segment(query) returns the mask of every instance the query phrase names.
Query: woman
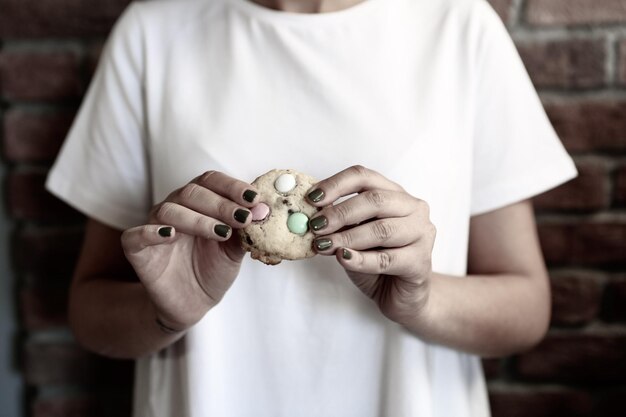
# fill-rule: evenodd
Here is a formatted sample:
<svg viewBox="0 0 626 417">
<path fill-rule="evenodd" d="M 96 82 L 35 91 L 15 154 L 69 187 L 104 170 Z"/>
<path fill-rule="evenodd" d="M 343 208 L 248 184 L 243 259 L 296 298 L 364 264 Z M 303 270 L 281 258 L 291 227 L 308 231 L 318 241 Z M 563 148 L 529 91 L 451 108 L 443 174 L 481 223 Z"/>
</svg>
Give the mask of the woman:
<svg viewBox="0 0 626 417">
<path fill-rule="evenodd" d="M 575 170 L 552 129 L 503 25 L 484 0 L 302 1 L 184 0 L 133 3 L 120 19 L 110 39 L 85 102 L 47 183 L 50 190 L 89 215 L 84 246 L 72 285 L 69 316 L 77 339 L 86 347 L 106 356 L 137 358 L 134 416 L 488 416 L 488 402 L 478 356 L 507 355 L 530 347 L 543 337 L 549 322 L 549 285 L 536 237 L 530 197 L 574 177 Z M 233 231 L 250 223 L 249 211 L 260 201 L 249 181 L 272 168 L 294 168 L 322 179 L 309 193 L 310 201 L 323 209 L 312 221 L 319 256 L 271 268 L 245 258 Z"/>
</svg>

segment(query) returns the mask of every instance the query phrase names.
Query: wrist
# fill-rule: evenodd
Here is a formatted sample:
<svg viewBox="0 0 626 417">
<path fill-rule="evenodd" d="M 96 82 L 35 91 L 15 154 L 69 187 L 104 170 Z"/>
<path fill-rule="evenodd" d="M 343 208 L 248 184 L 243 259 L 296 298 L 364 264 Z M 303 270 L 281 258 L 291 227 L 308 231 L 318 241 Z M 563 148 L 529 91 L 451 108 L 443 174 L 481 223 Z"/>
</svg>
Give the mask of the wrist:
<svg viewBox="0 0 626 417">
<path fill-rule="evenodd" d="M 432 271 L 429 277 L 420 284 L 418 290 L 414 292 L 408 300 L 399 302 L 402 308 L 397 308 L 394 314 L 388 317 L 392 320 L 408 329 L 422 339 L 427 339 L 428 329 L 436 322 L 435 315 L 435 303 L 432 292 Z"/>
</svg>

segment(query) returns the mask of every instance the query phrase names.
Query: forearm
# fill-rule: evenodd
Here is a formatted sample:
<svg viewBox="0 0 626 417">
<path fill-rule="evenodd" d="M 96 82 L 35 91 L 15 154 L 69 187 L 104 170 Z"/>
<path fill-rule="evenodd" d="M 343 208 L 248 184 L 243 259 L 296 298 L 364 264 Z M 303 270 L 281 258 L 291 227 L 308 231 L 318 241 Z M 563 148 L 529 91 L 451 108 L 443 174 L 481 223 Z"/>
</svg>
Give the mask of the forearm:
<svg viewBox="0 0 626 417">
<path fill-rule="evenodd" d="M 482 356 L 503 356 L 524 350 L 539 342 L 546 332 L 549 323 L 550 309 L 550 301 L 549 288 L 546 279 L 535 279 L 520 275 L 474 275 L 466 277 L 456 277 L 433 273 L 430 283 L 430 290 L 427 304 L 422 314 L 416 314 L 413 320 L 405 325 L 425 340 Z"/>
<path fill-rule="evenodd" d="M 156 312 L 142 284 L 138 282 L 127 282 L 102 279 L 91 279 L 74 284 L 71 289 L 69 312 L 70 325 L 79 343 L 88 349 L 102 355 L 117 358 L 135 358 L 155 352 L 171 344 L 183 336 L 182 332 L 173 334 L 163 331 L 156 322 Z"/>
</svg>

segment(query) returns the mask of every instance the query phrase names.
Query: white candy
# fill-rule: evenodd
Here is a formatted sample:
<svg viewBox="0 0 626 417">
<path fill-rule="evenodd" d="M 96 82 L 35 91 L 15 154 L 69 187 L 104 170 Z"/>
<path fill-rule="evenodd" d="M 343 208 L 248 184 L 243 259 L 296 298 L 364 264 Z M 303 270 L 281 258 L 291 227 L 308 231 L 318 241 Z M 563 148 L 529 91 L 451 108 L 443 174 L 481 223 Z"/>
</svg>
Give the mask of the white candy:
<svg viewBox="0 0 626 417">
<path fill-rule="evenodd" d="M 290 174 L 282 174 L 275 180 L 274 185 L 275 189 L 281 193 L 286 193 L 292 190 L 296 187 L 296 180 L 294 176 Z"/>
</svg>

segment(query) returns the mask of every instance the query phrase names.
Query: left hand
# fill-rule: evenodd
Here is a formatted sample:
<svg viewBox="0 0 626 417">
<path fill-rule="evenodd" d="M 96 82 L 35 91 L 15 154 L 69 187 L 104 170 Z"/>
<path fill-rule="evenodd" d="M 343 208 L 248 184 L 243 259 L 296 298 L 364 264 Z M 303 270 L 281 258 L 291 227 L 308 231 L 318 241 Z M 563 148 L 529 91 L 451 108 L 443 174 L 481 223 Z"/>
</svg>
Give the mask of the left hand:
<svg viewBox="0 0 626 417">
<path fill-rule="evenodd" d="M 400 186 L 374 171 L 360 166 L 353 166 L 318 183 L 307 195 L 311 203 L 323 209 L 310 220 L 311 230 L 317 235 L 313 245 L 320 255 L 334 255 L 357 287 L 375 301 L 384 315 L 402 325 L 411 322 L 424 311 L 428 300 L 431 265 L 431 257 L 436 231 L 429 218 L 429 208 L 427 203 L 410 195 Z M 336 200 L 355 193 L 357 195 L 333 206 Z"/>
</svg>

